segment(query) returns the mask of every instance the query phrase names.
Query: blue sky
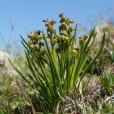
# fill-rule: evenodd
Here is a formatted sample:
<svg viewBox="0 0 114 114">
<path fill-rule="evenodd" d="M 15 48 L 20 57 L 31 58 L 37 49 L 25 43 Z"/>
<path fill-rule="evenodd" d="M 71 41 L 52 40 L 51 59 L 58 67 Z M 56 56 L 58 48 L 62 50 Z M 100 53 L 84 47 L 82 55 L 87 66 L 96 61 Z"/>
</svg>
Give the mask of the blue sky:
<svg viewBox="0 0 114 114">
<path fill-rule="evenodd" d="M 8 41 L 9 37 L 13 37 L 12 38 L 15 42 L 16 43 L 20 43 L 20 39 L 21 40 L 19 36 L 20 34 L 25 37 L 26 37 L 27 33 L 28 33 L 36 29 L 44 29 L 44 23 L 42 23 L 42 19 L 46 18 L 59 20 L 58 15 L 63 12 L 66 16 L 71 18 L 72 19 L 77 23 L 80 23 L 84 25 L 85 27 L 90 28 L 90 22 L 91 18 L 94 18 L 93 15 L 96 14 L 100 13 L 100 15 L 104 14 L 105 16 L 109 14 L 105 13 L 106 12 L 111 9 L 110 8 L 114 7 L 114 0 L 8 0 L 1 0 L 0 3 L 0 50 L 3 46 L 3 39 L 6 44 Z M 11 32 L 11 27 L 13 24 L 14 29 L 12 33 Z M 114 16 L 114 11 L 113 14 Z"/>
</svg>

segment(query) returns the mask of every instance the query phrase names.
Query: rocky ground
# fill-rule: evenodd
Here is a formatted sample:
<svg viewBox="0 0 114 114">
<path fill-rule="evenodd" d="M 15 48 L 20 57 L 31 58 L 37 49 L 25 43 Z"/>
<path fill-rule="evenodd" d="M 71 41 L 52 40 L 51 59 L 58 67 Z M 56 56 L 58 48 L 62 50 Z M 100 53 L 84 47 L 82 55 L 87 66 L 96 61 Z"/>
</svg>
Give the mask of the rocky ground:
<svg viewBox="0 0 114 114">
<path fill-rule="evenodd" d="M 0 51 L 0 69 L 1 73 L 0 71 L 0 77 L 7 73 L 11 75 L 15 74 L 16 73 L 13 69 L 9 61 L 9 58 L 12 62 L 14 59 L 13 55 L 9 54 L 6 52 Z"/>
</svg>

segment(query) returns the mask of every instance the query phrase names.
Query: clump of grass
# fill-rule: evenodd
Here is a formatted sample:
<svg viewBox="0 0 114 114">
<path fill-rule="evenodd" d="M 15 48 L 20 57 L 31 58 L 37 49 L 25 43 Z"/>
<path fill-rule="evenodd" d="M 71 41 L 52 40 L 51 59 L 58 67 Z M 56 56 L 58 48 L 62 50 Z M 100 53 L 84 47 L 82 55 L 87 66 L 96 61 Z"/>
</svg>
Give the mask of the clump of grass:
<svg viewBox="0 0 114 114">
<path fill-rule="evenodd" d="M 55 20 L 43 20 L 47 29 L 46 33 L 40 30 L 37 30 L 30 34 L 28 34 L 29 42 L 25 41 L 23 37 L 21 35 L 22 41 L 22 43 L 25 48 L 26 62 L 24 63 L 28 66 L 28 70 L 24 70 L 21 65 L 19 65 L 21 69 L 20 71 L 11 61 L 11 63 L 14 68 L 28 84 L 35 92 L 36 96 L 36 101 L 38 102 L 34 102 L 33 106 L 35 107 L 35 105 L 38 112 L 42 112 L 46 114 L 51 113 L 57 113 L 57 109 L 58 105 L 66 96 L 70 95 L 73 90 L 78 90 L 80 87 L 83 79 L 88 70 L 89 70 L 94 62 L 100 54 L 103 48 L 105 41 L 105 35 L 104 33 L 103 38 L 98 50 L 96 52 L 93 57 L 89 62 L 87 65 L 87 62 L 93 48 L 93 44 L 95 39 L 94 28 L 92 31 L 90 35 L 85 35 L 81 37 L 77 43 L 78 44 L 75 44 L 76 36 L 76 31 L 77 27 L 71 26 L 72 23 L 75 23 L 70 19 L 65 17 L 63 13 L 59 15 L 60 19 L 59 33 L 57 35 L 57 31 L 54 27 L 54 26 L 56 22 Z M 85 86 L 83 91 L 86 91 L 86 86 Z M 85 84 L 86 85 L 88 84 L 88 80 Z"/>
</svg>

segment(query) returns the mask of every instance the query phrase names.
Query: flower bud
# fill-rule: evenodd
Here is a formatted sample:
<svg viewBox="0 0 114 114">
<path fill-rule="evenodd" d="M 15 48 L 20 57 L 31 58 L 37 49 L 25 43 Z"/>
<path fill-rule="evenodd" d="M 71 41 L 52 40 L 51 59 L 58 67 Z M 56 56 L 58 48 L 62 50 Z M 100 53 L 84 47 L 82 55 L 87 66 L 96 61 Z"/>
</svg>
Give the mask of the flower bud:
<svg viewBox="0 0 114 114">
<path fill-rule="evenodd" d="M 47 22 L 46 21 L 45 25 L 48 29 L 51 25 Z"/>
<path fill-rule="evenodd" d="M 89 36 L 85 35 L 81 38 L 83 41 L 87 41 L 86 40 L 88 37 Z"/>
<path fill-rule="evenodd" d="M 39 50 L 39 44 L 38 43 L 34 45 L 34 48 L 38 50 Z"/>
<path fill-rule="evenodd" d="M 74 23 L 74 21 L 68 18 L 68 20 L 67 18 L 68 23 Z"/>
<path fill-rule="evenodd" d="M 69 27 L 68 32 L 70 33 L 75 30 L 75 27 Z"/>
<path fill-rule="evenodd" d="M 37 44 L 38 40 L 32 40 L 32 41 L 34 45 Z"/>
<path fill-rule="evenodd" d="M 49 23 L 50 21 L 47 19 L 43 19 L 43 22 Z"/>
<path fill-rule="evenodd" d="M 64 21 L 60 26 L 59 29 L 62 30 L 66 30 L 67 29 L 67 25 Z"/>
<path fill-rule="evenodd" d="M 66 31 L 62 31 L 61 35 L 68 36 L 68 33 Z"/>
<path fill-rule="evenodd" d="M 57 39 L 52 39 L 52 45 L 55 45 L 57 43 Z"/>
<path fill-rule="evenodd" d="M 53 19 L 50 23 L 52 26 L 56 23 L 55 19 L 54 21 Z"/>
<path fill-rule="evenodd" d="M 65 37 L 63 38 L 67 41 L 69 41 L 70 38 L 69 37 Z"/>
<path fill-rule="evenodd" d="M 36 30 L 34 33 L 34 34 L 39 35 L 41 34 L 41 31 L 40 30 Z"/>
<path fill-rule="evenodd" d="M 28 34 L 28 38 L 33 39 L 31 40 L 35 39 L 38 39 L 38 35 L 30 34 Z"/>
<path fill-rule="evenodd" d="M 55 33 L 55 29 L 53 27 L 49 27 L 47 30 L 47 32 L 51 32 L 49 33 L 51 34 Z"/>
<path fill-rule="evenodd" d="M 62 38 L 62 36 L 60 35 L 56 35 L 57 40 L 61 40 Z"/>
<path fill-rule="evenodd" d="M 59 14 L 59 17 L 63 18 L 64 16 L 65 18 L 64 13 L 60 13 L 62 14 Z"/>
<path fill-rule="evenodd" d="M 64 23 L 68 24 L 68 23 L 66 18 L 62 18 L 60 21 L 60 23 L 66 22 Z"/>
</svg>

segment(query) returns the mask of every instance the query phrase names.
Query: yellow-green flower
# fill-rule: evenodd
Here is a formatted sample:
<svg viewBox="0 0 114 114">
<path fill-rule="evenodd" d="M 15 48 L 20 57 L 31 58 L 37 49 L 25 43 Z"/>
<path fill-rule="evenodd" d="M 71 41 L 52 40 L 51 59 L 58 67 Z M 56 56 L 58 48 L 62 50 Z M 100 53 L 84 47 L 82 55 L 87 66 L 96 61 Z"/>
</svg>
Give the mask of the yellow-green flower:
<svg viewBox="0 0 114 114">
<path fill-rule="evenodd" d="M 34 45 L 34 48 L 37 50 L 39 50 L 39 44 L 38 43 Z"/>
<path fill-rule="evenodd" d="M 37 40 L 42 38 L 41 34 L 40 36 L 41 32 L 40 30 L 36 30 L 34 33 L 28 34 L 28 38 L 30 38 L 32 40 Z"/>
<path fill-rule="evenodd" d="M 50 23 L 52 26 L 57 22 L 55 20 L 51 20 Z"/>
<path fill-rule="evenodd" d="M 71 32 L 75 31 L 75 27 L 69 27 L 68 30 L 69 35 Z"/>
<path fill-rule="evenodd" d="M 69 24 L 72 23 L 74 23 L 74 21 L 68 18 L 67 20 Z"/>
<path fill-rule="evenodd" d="M 58 15 L 60 16 L 58 17 L 65 18 L 64 13 L 62 13 Z"/>
<path fill-rule="evenodd" d="M 66 30 L 67 30 L 67 25 L 64 21 L 60 26 L 59 28 L 61 31 Z"/>
</svg>

